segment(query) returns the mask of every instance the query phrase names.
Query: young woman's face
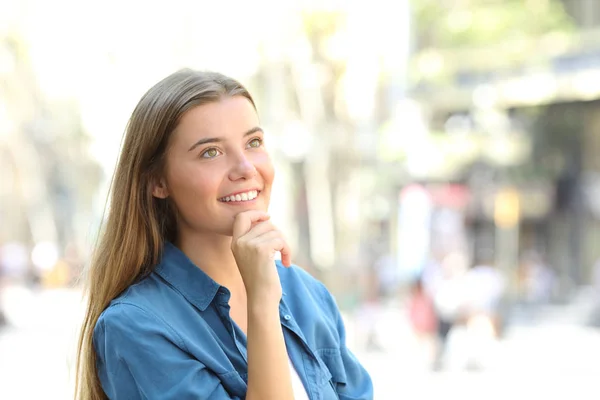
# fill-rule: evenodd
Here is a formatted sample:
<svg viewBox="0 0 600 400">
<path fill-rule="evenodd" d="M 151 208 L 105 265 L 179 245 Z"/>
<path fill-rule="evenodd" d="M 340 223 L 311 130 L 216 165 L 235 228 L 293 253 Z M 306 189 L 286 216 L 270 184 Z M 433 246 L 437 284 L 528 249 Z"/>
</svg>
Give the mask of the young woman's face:
<svg viewBox="0 0 600 400">
<path fill-rule="evenodd" d="M 274 171 L 271 160 L 263 144 L 264 134 L 259 125 L 258 117 L 254 108 L 249 100 L 241 96 L 234 96 L 196 107 L 184 114 L 171 139 L 166 158 L 166 169 L 164 179 L 153 188 L 154 196 L 162 198 L 169 197 L 177 209 L 180 234 L 184 229 L 200 233 L 216 233 L 231 236 L 234 217 L 240 212 L 251 209 L 267 211 L 269 203 Z"/>
</svg>

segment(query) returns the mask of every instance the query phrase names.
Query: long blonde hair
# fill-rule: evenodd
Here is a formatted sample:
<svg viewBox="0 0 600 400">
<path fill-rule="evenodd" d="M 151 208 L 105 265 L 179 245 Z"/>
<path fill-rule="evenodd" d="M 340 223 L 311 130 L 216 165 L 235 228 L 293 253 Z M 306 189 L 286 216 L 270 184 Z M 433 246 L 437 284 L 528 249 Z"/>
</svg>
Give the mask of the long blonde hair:
<svg viewBox="0 0 600 400">
<path fill-rule="evenodd" d="M 92 256 L 92 260 L 84 278 L 86 284 L 87 308 L 81 329 L 77 353 L 75 399 L 94 400 L 107 398 L 101 386 L 96 369 L 96 356 L 93 346 L 93 330 L 101 314 L 113 300 L 132 284 L 150 273 L 160 260 L 164 241 L 176 241 L 177 230 L 174 208 L 168 200 L 158 199 L 152 196 L 152 183 L 160 179 L 165 167 L 165 154 L 169 145 L 169 139 L 184 113 L 194 107 L 221 99 L 227 96 L 244 96 L 255 104 L 250 94 L 239 82 L 218 73 L 194 71 L 187 69 L 172 74 L 155 85 L 143 96 L 133 112 L 127 126 L 118 163 L 112 179 L 108 213 Z"/>
</svg>

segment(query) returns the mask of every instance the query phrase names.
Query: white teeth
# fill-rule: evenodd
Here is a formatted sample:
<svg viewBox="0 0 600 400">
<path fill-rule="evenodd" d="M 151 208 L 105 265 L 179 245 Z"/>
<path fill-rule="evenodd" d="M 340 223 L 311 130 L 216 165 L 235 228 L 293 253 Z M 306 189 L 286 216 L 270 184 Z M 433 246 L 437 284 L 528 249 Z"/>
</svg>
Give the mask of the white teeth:
<svg viewBox="0 0 600 400">
<path fill-rule="evenodd" d="M 239 202 L 240 201 L 249 201 L 255 199 L 258 195 L 258 191 L 254 190 L 251 191 L 231 196 L 227 196 L 221 199 L 221 201 L 226 202 L 235 201 Z"/>
</svg>

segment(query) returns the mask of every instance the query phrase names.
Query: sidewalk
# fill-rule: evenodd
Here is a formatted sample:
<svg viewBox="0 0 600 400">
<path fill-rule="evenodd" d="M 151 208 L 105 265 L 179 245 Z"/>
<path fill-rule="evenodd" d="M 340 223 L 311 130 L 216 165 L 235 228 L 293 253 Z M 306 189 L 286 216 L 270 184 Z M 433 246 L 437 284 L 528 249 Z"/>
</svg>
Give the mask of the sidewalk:
<svg viewBox="0 0 600 400">
<path fill-rule="evenodd" d="M 351 316 L 346 316 L 349 344 L 371 375 L 375 384 L 376 400 L 397 400 L 402 399 L 437 400 L 442 398 L 468 400 L 561 398 L 598 399 L 596 380 L 600 373 L 600 331 L 579 325 L 586 301 L 576 301 L 566 306 L 553 306 L 543 311 L 542 316 L 529 324 L 521 323 L 510 328 L 499 346 L 501 356 L 493 369 L 480 372 L 451 371 L 432 373 L 423 366 L 415 349 L 404 313 L 392 307 L 383 309 L 375 324 L 384 348 L 382 352 L 364 351 L 358 346 L 357 337 L 360 331 L 357 321 Z M 0 399 L 15 400 L 25 399 L 63 400 L 72 398 L 74 355 L 79 320 L 83 314 L 80 291 L 74 290 L 44 290 L 35 292 L 21 288 L 14 288 L 3 294 L 8 315 L 14 326 L 0 331 Z"/>
<path fill-rule="evenodd" d="M 371 373 L 375 383 L 379 400 L 393 400 L 407 398 L 422 399 L 458 398 L 462 400 L 479 399 L 504 399 L 573 398 L 585 400 L 598 398 L 596 379 L 600 374 L 600 330 L 584 326 L 591 307 L 589 295 L 582 291 L 570 304 L 548 306 L 541 309 L 537 318 L 509 326 L 505 336 L 498 344 L 494 363 L 478 373 L 461 370 L 431 372 L 424 366 L 419 355 L 414 348 L 407 319 L 402 310 L 389 307 L 382 309 L 375 325 L 384 350 L 380 352 L 371 352 L 363 350 L 357 341 L 358 321 L 346 315 L 347 324 L 355 353 Z"/>
<path fill-rule="evenodd" d="M 33 291 L 23 287 L 12 287 L 3 292 L 3 302 L 10 325 L 0 331 L 0 399 L 13 400 L 26 400 L 33 399 L 56 400 L 72 399 L 74 359 L 79 319 L 82 315 L 81 293 L 77 290 L 63 289 Z"/>
</svg>

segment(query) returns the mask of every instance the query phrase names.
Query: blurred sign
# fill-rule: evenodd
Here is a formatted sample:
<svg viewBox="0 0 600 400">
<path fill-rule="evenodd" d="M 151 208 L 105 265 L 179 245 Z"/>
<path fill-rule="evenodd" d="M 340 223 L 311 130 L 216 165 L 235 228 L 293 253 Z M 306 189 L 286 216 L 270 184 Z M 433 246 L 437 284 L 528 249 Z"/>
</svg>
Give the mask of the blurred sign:
<svg viewBox="0 0 600 400">
<path fill-rule="evenodd" d="M 543 182 L 533 182 L 525 186 L 515 187 L 511 189 L 518 193 L 518 222 L 526 220 L 532 221 L 541 220 L 547 217 L 552 211 L 555 200 L 554 195 L 555 188 L 551 183 Z M 473 196 L 471 200 L 471 212 L 475 212 L 479 205 L 482 213 L 481 217 L 496 222 L 497 218 L 504 219 L 506 215 L 511 214 L 507 207 L 511 200 L 506 201 L 506 196 L 499 193 L 507 189 L 494 188 L 491 184 L 484 192 L 477 196 Z"/>
<path fill-rule="evenodd" d="M 507 189 L 502 189 L 496 194 L 494 206 L 494 221 L 497 226 L 503 228 L 513 228 L 518 224 L 520 217 L 520 203 L 519 192 L 512 188 L 505 188 Z"/>
<path fill-rule="evenodd" d="M 470 200 L 471 195 L 468 187 L 460 184 L 431 184 L 427 185 L 427 189 L 435 205 L 439 207 L 445 207 L 462 210 L 466 208 Z"/>
</svg>

